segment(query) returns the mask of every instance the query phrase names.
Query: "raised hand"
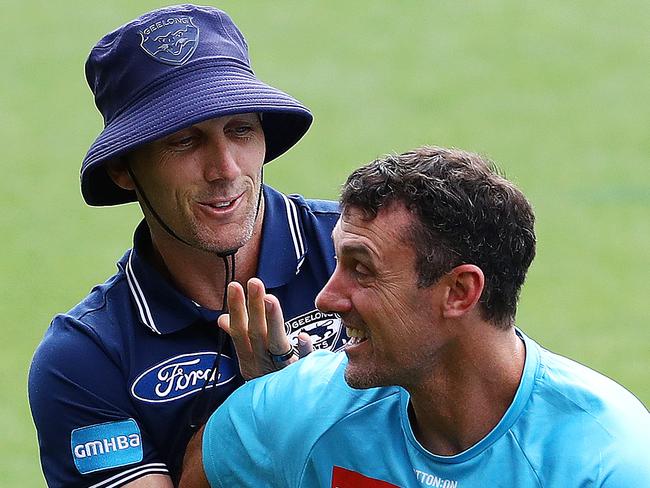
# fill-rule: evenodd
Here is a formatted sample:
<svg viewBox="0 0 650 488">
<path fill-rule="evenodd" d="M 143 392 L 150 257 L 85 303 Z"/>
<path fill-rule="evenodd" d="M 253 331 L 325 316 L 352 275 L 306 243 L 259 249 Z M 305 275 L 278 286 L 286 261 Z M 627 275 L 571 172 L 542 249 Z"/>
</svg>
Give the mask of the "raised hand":
<svg viewBox="0 0 650 488">
<path fill-rule="evenodd" d="M 267 294 L 263 282 L 257 278 L 251 278 L 247 284 L 247 293 L 245 294 L 242 285 L 236 282 L 231 282 L 228 287 L 228 313 L 219 317 L 218 324 L 232 338 L 237 354 L 242 375 L 247 380 L 278 370 L 298 360 L 311 352 L 313 348 L 310 336 L 304 332 L 299 335 L 297 349 L 292 346 L 284 328 L 284 320 L 280 304 L 275 296 Z"/>
</svg>

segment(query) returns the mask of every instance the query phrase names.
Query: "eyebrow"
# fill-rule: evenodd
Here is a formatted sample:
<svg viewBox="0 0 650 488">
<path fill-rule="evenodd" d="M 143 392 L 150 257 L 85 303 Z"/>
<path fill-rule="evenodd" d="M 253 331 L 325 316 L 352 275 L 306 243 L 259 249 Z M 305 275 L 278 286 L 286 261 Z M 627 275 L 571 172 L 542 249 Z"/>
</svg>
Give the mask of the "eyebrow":
<svg viewBox="0 0 650 488">
<path fill-rule="evenodd" d="M 350 255 L 364 257 L 374 262 L 378 257 L 369 247 L 365 245 L 358 242 L 344 243 L 343 243 L 338 246 L 342 255 L 344 253 Z M 332 229 L 331 236 L 332 240 L 335 244 L 335 252 L 338 258 L 338 252 L 336 252 L 336 242 L 335 235 L 337 234 L 337 230 L 342 233 L 342 231 L 338 222 L 337 225 Z"/>
<path fill-rule="evenodd" d="M 375 256 L 373 252 L 366 246 L 361 244 L 355 243 L 344 244 L 340 246 L 341 255 L 342 254 L 365 257 L 373 261 L 375 260 Z"/>
</svg>

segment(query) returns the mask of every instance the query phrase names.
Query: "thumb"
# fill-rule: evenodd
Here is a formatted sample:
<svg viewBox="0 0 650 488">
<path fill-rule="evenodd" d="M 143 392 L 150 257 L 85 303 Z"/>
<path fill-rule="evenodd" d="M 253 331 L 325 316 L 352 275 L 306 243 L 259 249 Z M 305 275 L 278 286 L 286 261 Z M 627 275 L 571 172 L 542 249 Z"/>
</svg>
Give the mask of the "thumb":
<svg viewBox="0 0 650 488">
<path fill-rule="evenodd" d="M 301 332 L 298 336 L 298 352 L 300 359 L 310 354 L 314 350 L 313 346 L 313 342 L 311 336 L 305 332 Z"/>
<path fill-rule="evenodd" d="M 223 314 L 217 318 L 217 325 L 225 332 L 229 335 L 230 335 L 230 318 L 229 314 Z"/>
</svg>

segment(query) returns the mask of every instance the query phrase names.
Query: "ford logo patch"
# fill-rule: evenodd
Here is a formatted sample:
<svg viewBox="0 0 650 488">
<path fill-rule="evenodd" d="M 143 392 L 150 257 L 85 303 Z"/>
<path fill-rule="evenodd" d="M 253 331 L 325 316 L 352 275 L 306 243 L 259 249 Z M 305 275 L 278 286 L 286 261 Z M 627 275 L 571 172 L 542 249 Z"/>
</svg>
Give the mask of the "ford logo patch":
<svg viewBox="0 0 650 488">
<path fill-rule="evenodd" d="M 164 63 L 174 65 L 182 65 L 190 58 L 198 46 L 199 30 L 193 23 L 191 17 L 183 16 L 171 16 L 148 24 L 139 31 L 141 38 L 141 47 L 153 58 Z"/>
<path fill-rule="evenodd" d="M 214 374 L 212 370 L 217 354 L 213 352 L 202 352 L 190 354 L 183 354 L 164 361 L 152 367 L 140 375 L 132 384 L 131 392 L 134 397 L 145 402 L 158 403 L 173 401 L 199 392 L 207 380 L 214 382 Z M 232 381 L 236 374 L 237 369 L 235 361 L 228 356 L 222 354 L 219 369 L 219 375 L 216 384 L 220 386 Z M 212 388 L 214 383 L 207 387 Z"/>
</svg>

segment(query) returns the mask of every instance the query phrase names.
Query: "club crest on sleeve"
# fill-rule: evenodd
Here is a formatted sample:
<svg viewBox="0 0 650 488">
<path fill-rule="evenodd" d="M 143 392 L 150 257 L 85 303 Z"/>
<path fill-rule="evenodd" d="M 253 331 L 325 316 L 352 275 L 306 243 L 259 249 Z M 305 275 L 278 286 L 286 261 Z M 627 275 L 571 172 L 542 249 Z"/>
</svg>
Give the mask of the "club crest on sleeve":
<svg viewBox="0 0 650 488">
<path fill-rule="evenodd" d="M 71 434 L 71 447 L 73 459 L 78 471 L 82 474 L 123 466 L 140 462 L 143 458 L 143 451 L 140 430 L 134 419 L 103 423 L 80 428 L 73 430 Z"/>
<path fill-rule="evenodd" d="M 344 346 L 348 339 L 342 328 L 340 317 L 336 314 L 322 312 L 318 310 L 312 310 L 285 322 L 285 329 L 293 345 L 297 344 L 297 337 L 299 333 L 304 332 L 308 333 L 312 338 L 314 349 L 325 349 L 336 351 L 340 349 Z"/>
<path fill-rule="evenodd" d="M 177 400 L 200 391 L 207 380 L 212 383 L 207 387 L 212 389 L 215 378 L 212 370 L 217 352 L 200 352 L 179 355 L 158 363 L 141 374 L 133 383 L 131 387 L 131 393 L 137 399 L 150 403 L 159 403 Z M 216 382 L 217 386 L 223 385 L 233 380 L 236 375 L 237 367 L 234 359 L 222 353 L 219 368 L 219 375 Z"/>
<path fill-rule="evenodd" d="M 191 17 L 185 16 L 170 16 L 143 26 L 139 32 L 141 36 L 141 46 L 145 52 L 158 61 L 172 65 L 181 65 L 188 61 L 197 48 L 199 39 L 199 28 L 194 25 Z"/>
</svg>

